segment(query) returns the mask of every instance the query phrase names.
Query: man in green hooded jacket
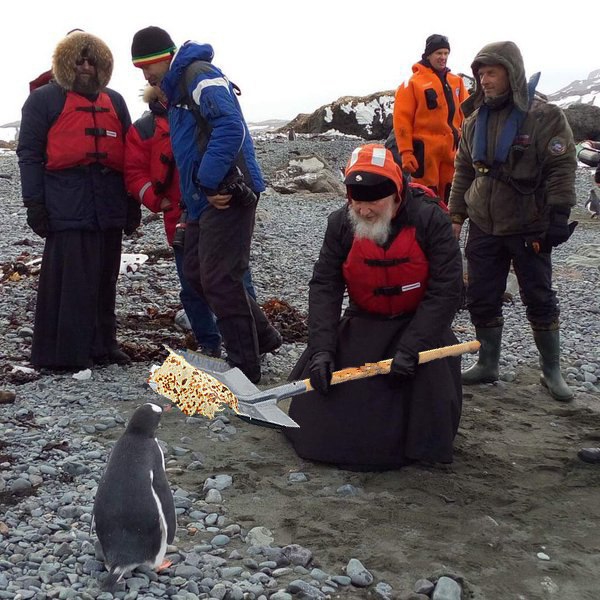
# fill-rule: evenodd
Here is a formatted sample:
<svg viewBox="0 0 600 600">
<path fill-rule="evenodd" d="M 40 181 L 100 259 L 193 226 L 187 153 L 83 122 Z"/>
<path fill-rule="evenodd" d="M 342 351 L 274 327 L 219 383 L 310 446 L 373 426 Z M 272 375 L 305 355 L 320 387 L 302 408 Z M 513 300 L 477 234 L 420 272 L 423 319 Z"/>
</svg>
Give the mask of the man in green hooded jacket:
<svg viewBox="0 0 600 600">
<path fill-rule="evenodd" d="M 552 282 L 551 250 L 570 237 L 576 223 L 569 224 L 570 209 L 576 204 L 575 188 L 576 152 L 572 132 L 561 109 L 534 97 L 535 85 L 527 83 L 521 51 L 512 41 L 489 43 L 475 57 L 472 68 L 476 83 L 475 92 L 461 105 L 466 118 L 456 160 L 449 207 L 455 235 L 459 238 L 463 222 L 469 218 L 469 229 L 465 250 L 468 266 L 467 306 L 481 346 L 477 363 L 462 373 L 462 384 L 490 383 L 499 379 L 499 360 L 503 325 L 502 298 L 511 261 L 518 279 L 522 298 L 540 356 L 541 381 L 556 400 L 569 401 L 574 396 L 560 372 L 559 308 Z"/>
</svg>

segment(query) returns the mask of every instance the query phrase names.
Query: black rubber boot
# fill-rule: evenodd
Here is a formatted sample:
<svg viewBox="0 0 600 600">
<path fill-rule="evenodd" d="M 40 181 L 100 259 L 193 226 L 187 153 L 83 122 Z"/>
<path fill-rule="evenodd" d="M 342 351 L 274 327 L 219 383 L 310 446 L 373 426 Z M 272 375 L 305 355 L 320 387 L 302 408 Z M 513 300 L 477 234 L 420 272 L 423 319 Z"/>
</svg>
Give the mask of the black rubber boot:
<svg viewBox="0 0 600 600">
<path fill-rule="evenodd" d="M 219 319 L 217 324 L 222 336 L 224 345 L 227 353 L 227 362 L 233 366 L 239 368 L 251 382 L 256 383 L 260 381 L 261 375 L 260 360 L 257 335 L 254 320 L 250 317 L 236 316 Z"/>
<path fill-rule="evenodd" d="M 554 399 L 565 402 L 573 400 L 574 393 L 564 380 L 560 370 L 560 336 L 558 328 L 553 330 L 533 330 L 534 339 L 540 355 L 540 365 L 542 372 L 540 379 L 541 384 L 545 386 Z"/>
<path fill-rule="evenodd" d="M 499 377 L 499 363 L 502 333 L 502 326 L 488 328 L 476 327 L 476 338 L 481 344 L 477 363 L 461 373 L 462 385 L 470 385 L 482 383 L 491 383 L 497 381 Z"/>
</svg>

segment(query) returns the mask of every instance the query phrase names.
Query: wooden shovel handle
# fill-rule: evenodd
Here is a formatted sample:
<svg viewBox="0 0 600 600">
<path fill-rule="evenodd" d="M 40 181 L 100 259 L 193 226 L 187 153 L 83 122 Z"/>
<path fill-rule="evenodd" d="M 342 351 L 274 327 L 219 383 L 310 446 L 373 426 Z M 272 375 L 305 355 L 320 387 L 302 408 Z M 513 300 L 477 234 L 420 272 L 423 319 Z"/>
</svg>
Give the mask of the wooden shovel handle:
<svg viewBox="0 0 600 600">
<path fill-rule="evenodd" d="M 331 383 L 333 385 L 345 382 L 389 373 L 391 369 L 391 364 L 393 359 L 388 359 L 373 363 L 367 363 L 358 367 L 351 367 L 333 372 Z M 480 342 L 476 340 L 443 347 L 420 352 L 419 357 L 418 364 L 423 364 L 435 360 L 452 356 L 457 356 L 471 352 L 476 352 L 480 347 Z M 313 389 L 308 378 L 303 381 L 307 392 Z"/>
</svg>

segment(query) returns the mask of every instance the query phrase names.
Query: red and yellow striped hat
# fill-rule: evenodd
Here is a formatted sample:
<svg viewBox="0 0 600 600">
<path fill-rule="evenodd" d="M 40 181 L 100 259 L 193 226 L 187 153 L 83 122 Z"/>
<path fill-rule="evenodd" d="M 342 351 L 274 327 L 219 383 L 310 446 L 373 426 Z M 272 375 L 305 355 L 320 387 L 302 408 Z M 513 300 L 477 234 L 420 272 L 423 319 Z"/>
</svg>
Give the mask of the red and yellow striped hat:
<svg viewBox="0 0 600 600">
<path fill-rule="evenodd" d="M 141 68 L 147 65 L 170 59 L 176 50 L 176 47 L 171 37 L 166 31 L 159 27 L 153 26 L 149 26 L 137 32 L 134 36 L 131 47 L 132 61 L 135 67 Z"/>
</svg>

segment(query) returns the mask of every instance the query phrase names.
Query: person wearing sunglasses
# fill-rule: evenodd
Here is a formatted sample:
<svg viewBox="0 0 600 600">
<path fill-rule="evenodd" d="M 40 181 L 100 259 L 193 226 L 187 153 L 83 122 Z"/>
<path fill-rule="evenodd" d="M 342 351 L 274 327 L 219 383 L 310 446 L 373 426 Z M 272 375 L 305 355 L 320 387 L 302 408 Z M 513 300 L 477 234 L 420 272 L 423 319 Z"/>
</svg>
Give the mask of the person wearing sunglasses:
<svg viewBox="0 0 600 600">
<path fill-rule="evenodd" d="M 75 31 L 57 43 L 52 62 L 53 81 L 32 91 L 23 106 L 20 135 L 17 151 L 21 176 L 22 196 L 27 212 L 27 223 L 45 242 L 37 296 L 31 362 L 35 368 L 78 370 L 100 364 L 129 362 L 129 357 L 119 348 L 116 337 L 115 301 L 123 231 L 130 232 L 139 224 L 141 216 L 139 204 L 127 195 L 123 178 L 125 136 L 132 120 L 122 95 L 107 87 L 113 68 L 113 56 L 107 45 L 99 38 L 87 32 Z"/>
</svg>

